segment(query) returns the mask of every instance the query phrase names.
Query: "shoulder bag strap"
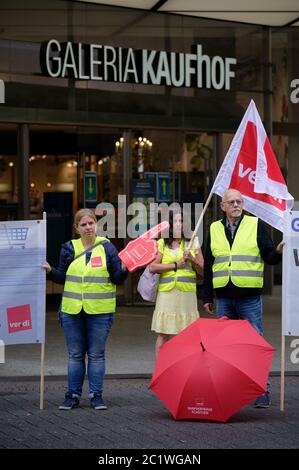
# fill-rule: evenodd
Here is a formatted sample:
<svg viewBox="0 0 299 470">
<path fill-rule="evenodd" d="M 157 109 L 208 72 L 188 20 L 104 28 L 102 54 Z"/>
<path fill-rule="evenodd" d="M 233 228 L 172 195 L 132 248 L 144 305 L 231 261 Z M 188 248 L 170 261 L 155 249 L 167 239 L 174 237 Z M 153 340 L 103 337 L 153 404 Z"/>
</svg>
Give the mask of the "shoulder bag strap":
<svg viewBox="0 0 299 470">
<path fill-rule="evenodd" d="M 93 250 L 96 247 L 100 245 L 105 243 L 106 241 L 107 240 L 103 240 L 95 244 L 89 248 L 85 250 L 77 256 L 75 257 L 73 261 L 84 255 L 88 252 Z"/>
</svg>

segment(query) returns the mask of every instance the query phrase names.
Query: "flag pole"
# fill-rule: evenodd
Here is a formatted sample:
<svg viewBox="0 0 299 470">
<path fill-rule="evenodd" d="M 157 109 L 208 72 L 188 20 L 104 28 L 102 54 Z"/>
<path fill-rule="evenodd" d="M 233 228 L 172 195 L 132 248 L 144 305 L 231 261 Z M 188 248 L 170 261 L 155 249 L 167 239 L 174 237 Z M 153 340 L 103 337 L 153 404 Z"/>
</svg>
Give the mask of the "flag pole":
<svg viewBox="0 0 299 470">
<path fill-rule="evenodd" d="M 187 250 L 190 250 L 191 248 L 195 237 L 201 224 L 205 213 L 207 209 L 213 195 L 213 191 L 211 190 L 207 199 L 204 206 L 197 223 L 193 232 L 190 240 L 187 247 Z"/>
<path fill-rule="evenodd" d="M 45 352 L 45 340 L 44 338 L 44 343 L 41 344 L 41 353 L 40 372 L 40 410 L 43 410 L 44 408 L 44 372 Z M 46 212 L 43 212 L 43 220 L 46 220 Z M 45 290 L 45 297 L 46 295 L 46 288 Z M 45 304 L 46 306 L 46 302 L 45 300 Z"/>
<path fill-rule="evenodd" d="M 285 335 L 282 335 L 281 340 L 281 375 L 280 394 L 280 411 L 284 412 L 284 405 L 285 385 Z"/>
</svg>

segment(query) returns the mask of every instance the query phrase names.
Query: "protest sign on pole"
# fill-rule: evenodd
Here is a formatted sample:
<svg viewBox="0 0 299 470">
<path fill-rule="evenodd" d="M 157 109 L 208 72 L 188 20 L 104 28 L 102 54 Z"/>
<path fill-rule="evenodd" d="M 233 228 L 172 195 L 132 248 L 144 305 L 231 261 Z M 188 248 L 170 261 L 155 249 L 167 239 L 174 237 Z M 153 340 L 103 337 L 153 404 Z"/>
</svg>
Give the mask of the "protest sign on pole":
<svg viewBox="0 0 299 470">
<path fill-rule="evenodd" d="M 299 336 L 299 306 L 298 297 L 299 275 L 299 210 L 285 213 L 285 222 L 284 239 L 285 243 L 283 255 L 283 267 L 282 290 L 282 334 L 285 336 Z"/>
<path fill-rule="evenodd" d="M 44 381 L 44 354 L 45 332 L 45 297 L 46 291 L 45 272 L 41 267 L 46 258 L 46 220 L 39 220 L 14 221 L 0 222 L 0 287 L 1 291 L 0 310 L 0 342 L 5 345 L 11 345 L 37 343 L 41 345 L 41 369 L 40 392 L 40 409 L 43 409 Z"/>
<path fill-rule="evenodd" d="M 283 255 L 282 286 L 282 329 L 281 352 L 281 385 L 280 408 L 282 412 L 284 409 L 285 355 L 285 340 L 286 336 L 299 336 L 299 307 L 298 296 L 299 274 L 299 211 L 286 211 L 284 218 L 284 239 L 285 243 Z"/>
<path fill-rule="evenodd" d="M 7 345 L 17 344 L 44 343 L 45 339 L 45 272 L 42 268 L 42 264 L 46 257 L 46 221 L 40 220 L 29 220 L 27 221 L 14 221 L 0 222 L 0 286 L 1 290 L 0 311 L 0 339 Z"/>
</svg>

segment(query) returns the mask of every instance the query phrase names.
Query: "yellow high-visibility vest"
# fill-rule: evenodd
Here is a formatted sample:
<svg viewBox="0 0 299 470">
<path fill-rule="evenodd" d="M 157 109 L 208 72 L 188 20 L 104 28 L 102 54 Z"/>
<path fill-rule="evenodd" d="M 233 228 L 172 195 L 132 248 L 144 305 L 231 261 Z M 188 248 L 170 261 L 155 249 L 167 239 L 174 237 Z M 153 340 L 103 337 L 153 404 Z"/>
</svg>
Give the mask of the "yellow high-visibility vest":
<svg viewBox="0 0 299 470">
<path fill-rule="evenodd" d="M 61 308 L 62 312 L 70 314 L 78 314 L 82 309 L 89 314 L 114 313 L 116 306 L 116 286 L 110 280 L 110 276 L 107 269 L 105 249 L 103 245 L 99 245 L 92 250 L 89 263 L 86 266 L 86 256 L 83 255 L 73 260 L 67 270 L 66 277 L 62 299 L 62 304 Z M 86 250 L 83 245 L 81 239 L 72 240 L 74 250 L 75 258 Z M 105 241 L 109 242 L 109 240 L 103 237 L 96 237 L 95 244 L 101 241 Z"/>
<path fill-rule="evenodd" d="M 176 288 L 182 291 L 189 292 L 196 292 L 196 273 L 193 269 L 190 261 L 188 261 L 184 269 L 180 269 L 178 268 L 176 272 L 173 270 L 165 272 L 160 274 L 158 289 L 158 292 L 166 292 Z M 173 252 L 168 246 L 166 246 L 163 239 L 158 240 L 159 251 L 163 251 L 162 264 L 171 264 L 181 259 L 186 248 L 185 245 L 185 240 L 180 243 L 179 249 L 176 256 Z M 193 256 L 195 256 L 195 250 L 190 250 Z"/>
<path fill-rule="evenodd" d="M 245 215 L 241 220 L 231 248 L 226 236 L 224 224 L 220 221 L 212 223 L 210 228 L 211 242 L 211 251 L 214 258 L 213 271 L 213 288 L 219 288 L 226 286 L 230 279 L 235 286 L 242 287 L 263 288 L 263 278 L 264 264 L 257 242 L 257 234 L 258 218 Z"/>
</svg>

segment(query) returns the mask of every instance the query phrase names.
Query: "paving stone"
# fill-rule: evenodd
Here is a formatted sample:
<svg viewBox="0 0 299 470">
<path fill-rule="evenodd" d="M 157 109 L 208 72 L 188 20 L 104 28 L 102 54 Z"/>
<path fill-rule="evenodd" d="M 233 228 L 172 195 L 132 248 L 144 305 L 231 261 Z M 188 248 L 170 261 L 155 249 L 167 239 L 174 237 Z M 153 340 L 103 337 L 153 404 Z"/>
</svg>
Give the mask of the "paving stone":
<svg viewBox="0 0 299 470">
<path fill-rule="evenodd" d="M 231 418 L 227 424 L 201 421 L 175 421 L 162 402 L 155 397 L 148 389 L 148 379 L 105 379 L 105 398 L 110 407 L 105 411 L 97 411 L 92 409 L 86 396 L 81 402 L 80 408 L 69 411 L 60 411 L 57 407 L 61 400 L 65 384 L 63 380 L 48 382 L 45 393 L 45 410 L 39 410 L 39 391 L 35 383 L 23 381 L 0 380 L 0 448 L 23 449 L 157 449 L 259 449 L 286 448 L 299 449 L 298 391 L 299 387 L 299 377 L 286 377 L 286 398 L 285 413 L 279 411 L 279 393 L 280 381 L 279 377 L 271 377 L 273 404 L 269 409 L 255 409 L 251 403 Z"/>
</svg>

